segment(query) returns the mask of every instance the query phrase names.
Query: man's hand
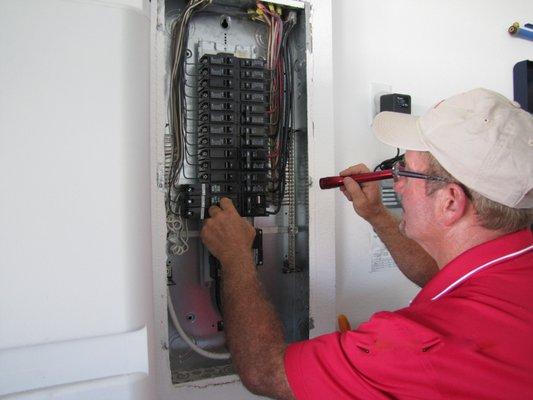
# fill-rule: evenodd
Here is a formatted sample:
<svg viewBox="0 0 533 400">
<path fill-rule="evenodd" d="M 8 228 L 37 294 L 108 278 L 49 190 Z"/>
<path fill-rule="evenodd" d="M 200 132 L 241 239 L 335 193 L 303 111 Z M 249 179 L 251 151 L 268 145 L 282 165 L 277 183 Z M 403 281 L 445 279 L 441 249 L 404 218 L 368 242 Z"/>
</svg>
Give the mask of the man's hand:
<svg viewBox="0 0 533 400">
<path fill-rule="evenodd" d="M 340 189 L 349 201 L 353 202 L 353 206 L 356 213 L 367 221 L 372 224 L 382 215 L 387 213 L 386 209 L 382 203 L 379 185 L 377 182 L 368 182 L 359 184 L 347 176 L 349 175 L 371 172 L 365 164 L 357 164 L 346 169 L 339 173 L 342 176 L 346 176 L 344 179 L 344 185 Z"/>
<path fill-rule="evenodd" d="M 205 219 L 201 233 L 201 237 L 204 243 L 212 254 L 223 264 L 228 260 L 245 255 L 251 255 L 251 251 L 255 235 L 255 229 L 244 218 L 240 217 L 231 200 L 227 198 L 222 198 L 220 202 L 220 207 L 216 206 L 211 206 L 208 211 L 211 218 Z"/>
</svg>

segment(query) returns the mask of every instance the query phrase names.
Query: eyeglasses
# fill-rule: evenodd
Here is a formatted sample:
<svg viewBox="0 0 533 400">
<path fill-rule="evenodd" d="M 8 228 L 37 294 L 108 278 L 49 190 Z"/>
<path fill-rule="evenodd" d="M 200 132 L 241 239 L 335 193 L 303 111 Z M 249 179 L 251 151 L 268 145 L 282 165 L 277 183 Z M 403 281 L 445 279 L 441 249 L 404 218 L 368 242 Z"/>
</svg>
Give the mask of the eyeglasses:
<svg viewBox="0 0 533 400">
<path fill-rule="evenodd" d="M 449 182 L 449 180 L 445 178 L 437 176 L 422 174 L 424 173 L 415 172 L 406 170 L 405 167 L 404 161 L 401 160 L 394 163 L 392 167 L 392 176 L 394 181 L 397 182 L 401 176 L 406 177 L 421 179 L 436 181 L 445 182 Z"/>
</svg>

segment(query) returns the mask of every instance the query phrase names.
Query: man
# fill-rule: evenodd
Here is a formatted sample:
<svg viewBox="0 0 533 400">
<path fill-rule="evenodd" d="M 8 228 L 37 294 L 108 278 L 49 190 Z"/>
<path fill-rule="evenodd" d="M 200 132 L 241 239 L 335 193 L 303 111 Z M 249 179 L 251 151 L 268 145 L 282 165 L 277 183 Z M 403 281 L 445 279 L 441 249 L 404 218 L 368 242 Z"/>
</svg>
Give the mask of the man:
<svg viewBox="0 0 533 400">
<path fill-rule="evenodd" d="M 409 307 L 393 312 L 379 312 L 352 332 L 331 334 L 285 346 L 278 318 L 262 293 L 253 265 L 251 247 L 255 231 L 237 212 L 228 199 L 223 199 L 219 207 L 213 207 L 201 233 L 203 241 L 222 264 L 224 316 L 228 345 L 237 371 L 246 387 L 255 393 L 282 399 L 533 399 L 533 239 L 530 229 L 533 200 L 533 117 L 499 94 L 483 89 L 476 89 L 440 102 L 420 118 L 394 113 L 381 113 L 375 119 L 373 129 L 378 138 L 391 145 L 407 149 L 404 165 L 395 165 L 395 189 L 402 198 L 404 214 L 399 227 L 381 204 L 375 183 L 359 186 L 349 178 L 345 178 L 343 191 L 359 214 L 368 220 L 388 246 L 403 272 L 423 288 Z M 343 171 L 343 175 L 364 170 L 360 165 Z"/>
</svg>

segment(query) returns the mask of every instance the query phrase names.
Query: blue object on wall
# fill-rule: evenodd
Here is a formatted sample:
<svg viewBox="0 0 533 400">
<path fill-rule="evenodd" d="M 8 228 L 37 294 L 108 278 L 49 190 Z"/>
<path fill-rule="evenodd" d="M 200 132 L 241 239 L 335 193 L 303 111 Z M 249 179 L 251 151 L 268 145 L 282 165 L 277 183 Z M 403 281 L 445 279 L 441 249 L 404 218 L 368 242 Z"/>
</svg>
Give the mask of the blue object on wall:
<svg viewBox="0 0 533 400">
<path fill-rule="evenodd" d="M 528 40 L 532 40 L 533 42 L 533 24 L 527 23 L 525 24 L 523 28 L 521 28 L 518 22 L 516 22 L 508 28 L 509 35 L 510 34 L 515 37 L 519 37 Z"/>
</svg>

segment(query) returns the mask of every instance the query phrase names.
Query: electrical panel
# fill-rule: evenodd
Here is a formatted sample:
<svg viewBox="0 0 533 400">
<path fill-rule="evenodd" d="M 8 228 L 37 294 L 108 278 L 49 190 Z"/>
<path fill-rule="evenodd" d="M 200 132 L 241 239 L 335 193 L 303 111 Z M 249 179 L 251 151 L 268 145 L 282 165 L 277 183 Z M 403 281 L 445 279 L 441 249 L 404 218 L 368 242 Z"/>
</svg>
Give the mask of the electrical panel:
<svg viewBox="0 0 533 400">
<path fill-rule="evenodd" d="M 155 324 L 168 330 L 157 332 L 161 338 L 163 352 L 168 352 L 168 365 L 173 385 L 235 373 L 225 344 L 223 307 L 220 294 L 222 283 L 219 263 L 202 244 L 199 234 L 210 207 L 224 197 L 230 198 L 241 216 L 247 218 L 257 230 L 253 248 L 257 272 L 268 298 L 273 304 L 282 322 L 286 341 L 291 342 L 309 338 L 309 217 L 307 147 L 307 7 L 305 3 L 291 0 L 268 2 L 241 0 L 159 0 L 157 7 L 158 30 L 156 36 L 157 52 L 156 79 L 164 81 L 164 88 L 157 102 L 165 112 L 158 115 L 164 155 L 159 188 L 165 193 L 167 243 L 166 248 L 166 282 L 155 283 L 167 286 L 167 323 Z"/>
</svg>

